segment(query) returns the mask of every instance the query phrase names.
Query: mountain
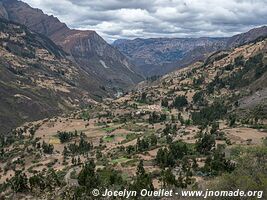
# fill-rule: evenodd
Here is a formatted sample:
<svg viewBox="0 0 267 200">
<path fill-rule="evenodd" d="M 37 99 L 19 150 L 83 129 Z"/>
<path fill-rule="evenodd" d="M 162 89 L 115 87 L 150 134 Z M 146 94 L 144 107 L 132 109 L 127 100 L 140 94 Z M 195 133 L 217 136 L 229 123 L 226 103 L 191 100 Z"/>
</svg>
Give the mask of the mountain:
<svg viewBox="0 0 267 200">
<path fill-rule="evenodd" d="M 84 70 L 67 59 L 66 53 L 49 39 L 42 35 L 31 31 L 25 26 L 2 19 L 0 19 L 0 94 L 0 115 L 1 133 L 8 131 L 12 128 L 26 121 L 41 119 L 71 110 L 76 109 L 80 106 L 94 102 L 92 99 L 99 99 L 107 93 L 99 87 L 100 83 L 91 78 Z"/>
<path fill-rule="evenodd" d="M 197 62 L 189 66 L 166 75 L 155 81 L 146 81 L 136 90 L 132 90 L 122 97 L 115 99 L 106 99 L 100 103 L 66 115 L 27 123 L 15 129 L 7 136 L 0 135 L 0 190 L 2 199 L 22 200 L 53 199 L 63 200 L 68 199 L 110 199 L 111 194 L 106 194 L 105 188 L 122 188 L 130 191 L 134 188 L 152 188 L 157 199 L 167 199 L 163 196 L 159 198 L 158 191 L 165 189 L 166 185 L 174 191 L 189 190 L 197 186 L 201 186 L 201 191 L 227 191 L 248 190 L 263 191 L 254 198 L 267 199 L 267 175 L 266 171 L 267 155 L 267 108 L 267 39 L 262 38 L 257 41 L 228 50 L 214 53 L 203 62 Z M 100 188 L 96 192 L 92 193 L 92 187 Z M 142 199 L 154 199 L 150 194 Z M 134 194 L 131 199 L 139 199 Z"/>
<path fill-rule="evenodd" d="M 158 104 L 164 99 L 170 103 L 175 97 L 184 95 L 190 104 L 188 114 L 192 116 L 192 112 L 199 112 L 201 109 L 211 105 L 215 102 L 221 101 L 227 108 L 230 115 L 235 115 L 237 118 L 245 120 L 254 118 L 258 120 L 266 119 L 267 115 L 267 56 L 267 37 L 260 38 L 252 42 L 232 49 L 219 51 L 209 56 L 205 61 L 197 62 L 186 67 L 167 74 L 156 80 L 150 80 L 142 82 L 136 86 L 136 90 L 139 91 L 139 97 L 134 97 L 139 100 L 142 95 L 147 97 L 147 102 L 151 104 L 153 103 Z M 198 122 L 205 122 L 205 115 Z M 213 119 L 209 119 L 211 122 Z"/>
<path fill-rule="evenodd" d="M 134 67 L 132 63 L 121 53 L 109 44 L 94 31 L 87 31 L 73 30 L 68 28 L 66 24 L 62 23 L 55 17 L 44 14 L 41 10 L 32 8 L 28 4 L 15 0 L 1 0 L 0 9 L 0 16 L 12 21 L 25 25 L 32 30 L 48 37 L 58 45 L 63 48 L 64 51 L 69 54 L 69 58 L 80 66 L 89 74 L 99 80 L 105 89 L 115 92 L 120 89 L 124 89 L 129 87 L 142 80 L 144 78 L 133 71 Z"/>
<path fill-rule="evenodd" d="M 262 26 L 264 27 L 256 28 L 251 30 L 246 33 L 241 34 L 228 38 L 206 38 L 208 37 L 200 38 L 158 38 L 142 39 L 138 38 L 133 40 L 117 40 L 112 45 L 122 52 L 134 62 L 137 68 L 135 69 L 146 76 L 161 75 L 172 71 L 178 68 L 183 67 L 187 65 L 195 62 L 199 60 L 204 60 L 211 53 L 218 50 L 227 49 L 241 45 L 252 41 L 261 36 L 267 36 L 267 26 Z"/>
</svg>

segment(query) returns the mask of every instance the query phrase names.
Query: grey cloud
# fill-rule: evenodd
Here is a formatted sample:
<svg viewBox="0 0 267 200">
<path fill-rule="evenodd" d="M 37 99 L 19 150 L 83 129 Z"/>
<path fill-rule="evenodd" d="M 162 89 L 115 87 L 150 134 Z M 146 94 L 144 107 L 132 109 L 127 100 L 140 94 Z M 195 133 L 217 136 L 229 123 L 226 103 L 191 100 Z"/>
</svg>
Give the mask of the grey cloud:
<svg viewBox="0 0 267 200">
<path fill-rule="evenodd" d="M 107 40 L 111 42 L 112 40 L 120 38 L 151 37 L 177 37 L 230 36 L 237 33 L 246 31 L 256 26 L 267 25 L 267 0 L 197 0 L 104 0 L 60 0 L 55 4 L 55 0 L 22 0 L 33 6 L 41 9 L 46 13 L 54 15 L 67 24 L 72 28 L 83 29 L 91 29 L 95 30 Z"/>
</svg>

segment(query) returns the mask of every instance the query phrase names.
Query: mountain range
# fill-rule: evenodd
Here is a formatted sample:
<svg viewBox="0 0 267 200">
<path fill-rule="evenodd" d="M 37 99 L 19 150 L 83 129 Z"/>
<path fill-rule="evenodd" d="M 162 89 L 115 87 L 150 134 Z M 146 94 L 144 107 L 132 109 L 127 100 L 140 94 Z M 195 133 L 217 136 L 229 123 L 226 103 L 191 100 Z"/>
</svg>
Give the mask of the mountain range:
<svg viewBox="0 0 267 200">
<path fill-rule="evenodd" d="M 117 40 L 113 43 L 113 46 L 126 55 L 136 66 L 135 70 L 148 77 L 155 75 L 162 75 L 172 71 L 178 68 L 180 68 L 201 60 L 202 61 L 206 58 L 213 52 L 221 50 L 227 50 L 231 48 L 239 46 L 252 41 L 259 37 L 267 35 L 267 26 L 257 28 L 253 29 L 245 33 L 239 34 L 231 37 L 217 38 L 202 37 L 200 38 L 155 38 L 143 39 L 139 38 L 132 40 L 127 40 L 123 39 Z"/>
<path fill-rule="evenodd" d="M 6 132 L 24 122 L 41 119 L 70 111 L 89 104 L 99 102 L 106 98 L 113 97 L 122 92 L 132 88 L 146 77 L 165 74 L 200 60 L 204 60 L 216 51 L 228 49 L 251 42 L 256 39 L 267 35 L 267 26 L 256 28 L 242 34 L 227 38 L 161 38 L 126 40 L 117 40 L 111 46 L 93 30 L 73 30 L 53 16 L 46 15 L 41 10 L 33 8 L 23 2 L 15 0 L 0 0 L 0 51 L 1 55 L 0 78 L 0 116 L 1 132 Z"/>
<path fill-rule="evenodd" d="M 40 34 L 31 31 L 25 26 L 2 19 L 0 19 L 0 92 L 0 116 L 1 132 L 5 132 L 25 121 L 40 119 L 71 110 L 73 110 L 83 105 L 87 105 L 91 103 L 96 99 L 100 100 L 102 96 L 106 96 L 106 91 L 100 88 L 96 90 L 96 85 L 101 84 L 93 79 L 89 79 L 86 72 L 82 68 L 68 60 L 65 52 L 56 45 L 48 38 Z"/>
<path fill-rule="evenodd" d="M 0 16 L 8 20 L 16 22 L 27 26 L 31 30 L 46 36 L 50 38 L 53 42 L 59 46 L 68 54 L 70 59 L 86 71 L 89 79 L 93 79 L 101 83 L 97 87 L 101 86 L 114 93 L 118 90 L 127 88 L 142 80 L 143 78 L 132 70 L 133 66 L 125 56 L 109 44 L 94 31 L 88 30 L 87 31 L 75 30 L 68 28 L 67 25 L 61 22 L 55 17 L 44 14 L 41 10 L 32 8 L 27 4 L 23 2 L 15 0 L 2 0 L 0 3 Z"/>
</svg>

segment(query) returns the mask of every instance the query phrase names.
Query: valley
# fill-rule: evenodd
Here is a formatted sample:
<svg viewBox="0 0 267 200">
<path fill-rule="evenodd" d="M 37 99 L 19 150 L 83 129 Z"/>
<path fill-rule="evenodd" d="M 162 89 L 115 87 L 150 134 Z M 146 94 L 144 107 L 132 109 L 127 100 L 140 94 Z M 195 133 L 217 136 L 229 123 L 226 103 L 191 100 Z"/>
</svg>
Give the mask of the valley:
<svg viewBox="0 0 267 200">
<path fill-rule="evenodd" d="M 213 5 L 214 9 L 205 12 L 212 2 L 198 1 L 185 1 L 178 3 L 174 1 L 100 1 L 36 1 L 0 0 L 0 200 L 70 200 L 125 199 L 115 195 L 116 191 L 132 191 L 137 194 L 128 199 L 185 199 L 189 200 L 207 198 L 202 196 L 181 196 L 182 192 L 244 191 L 246 196 L 208 196 L 208 199 L 241 200 L 267 199 L 267 30 L 264 13 L 266 4 L 259 7 L 260 2 L 248 1 L 219 2 Z M 155 196 L 161 190 L 171 191 L 181 195 L 168 197 Z M 142 198 L 142 190 L 154 195 Z M 108 191 L 114 195 L 109 197 L 101 195 Z M 39 5 L 45 12 L 34 6 Z"/>
<path fill-rule="evenodd" d="M 214 38 L 212 37 L 190 38 L 151 38 L 145 39 L 141 38 L 137 38 L 133 40 L 115 40 L 112 45 L 128 57 L 135 65 L 135 70 L 147 77 L 162 75 L 169 73 L 179 68 L 185 67 L 197 61 L 204 61 L 208 56 L 214 52 L 222 50 L 227 50 L 250 42 L 260 37 L 266 36 L 267 32 L 267 26 L 252 29 L 247 32 L 229 37 Z"/>
<path fill-rule="evenodd" d="M 66 199 L 95 199 L 91 195 L 91 188 L 105 189 L 129 188 L 138 191 L 142 188 L 153 189 L 165 188 L 206 190 L 206 188 L 219 188 L 224 190 L 236 188 L 246 190 L 247 185 L 240 180 L 250 172 L 249 178 L 251 184 L 258 183 L 256 189 L 266 192 L 266 149 L 267 127 L 266 97 L 267 56 L 267 39 L 259 39 L 251 43 L 226 51 L 215 52 L 203 62 L 197 62 L 183 69 L 175 71 L 156 80 L 150 80 L 140 83 L 131 91 L 116 99 L 106 98 L 102 103 L 94 102 L 84 109 L 71 112 L 67 114 L 38 121 L 29 122 L 17 128 L 9 135 L 1 137 L 2 152 L 1 157 L 1 192 L 8 199 L 33 199 L 37 197 L 41 199 L 61 198 Z M 254 104 L 248 99 L 253 99 Z"/>
</svg>

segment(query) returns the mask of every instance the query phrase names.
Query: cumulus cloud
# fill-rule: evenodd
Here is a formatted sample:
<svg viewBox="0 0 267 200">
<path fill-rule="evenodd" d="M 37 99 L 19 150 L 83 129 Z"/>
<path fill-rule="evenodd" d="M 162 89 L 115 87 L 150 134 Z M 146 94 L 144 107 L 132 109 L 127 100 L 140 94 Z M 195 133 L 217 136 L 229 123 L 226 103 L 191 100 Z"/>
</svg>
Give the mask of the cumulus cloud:
<svg viewBox="0 0 267 200">
<path fill-rule="evenodd" d="M 123 38 L 132 39 L 138 37 L 146 38 L 153 37 L 196 37 L 211 36 L 218 37 L 229 36 L 246 31 L 254 27 L 265 25 L 267 24 L 267 0 L 173 0 L 93 0 L 61 0 L 56 2 L 53 0 L 22 0 L 33 7 L 42 9 L 46 14 L 52 14 L 72 28 L 81 29 L 90 29 L 95 30 L 108 41 L 110 42 L 116 39 Z"/>
</svg>

